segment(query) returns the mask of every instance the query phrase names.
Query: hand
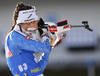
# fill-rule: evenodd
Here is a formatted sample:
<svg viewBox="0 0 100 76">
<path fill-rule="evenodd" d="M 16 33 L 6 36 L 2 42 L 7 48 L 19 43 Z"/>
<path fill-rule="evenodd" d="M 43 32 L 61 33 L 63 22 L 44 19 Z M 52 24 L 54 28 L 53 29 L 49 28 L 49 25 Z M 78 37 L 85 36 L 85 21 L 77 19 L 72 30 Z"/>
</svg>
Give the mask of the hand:
<svg viewBox="0 0 100 76">
<path fill-rule="evenodd" d="M 53 46 L 55 47 L 62 43 L 62 41 L 66 36 L 66 34 L 62 34 L 59 39 L 59 41 Z"/>
<path fill-rule="evenodd" d="M 53 46 L 55 47 L 62 43 L 62 39 L 61 39 Z"/>
<path fill-rule="evenodd" d="M 47 39 L 50 39 L 46 36 L 43 36 L 42 38 L 42 42 L 45 43 L 47 42 Z"/>
<path fill-rule="evenodd" d="M 45 36 L 47 36 L 50 40 L 50 33 L 44 33 L 43 32 L 42 37 Z"/>
<path fill-rule="evenodd" d="M 48 33 L 46 33 L 42 35 L 42 42 L 45 43 L 46 43 L 47 39 L 51 40 L 50 39 L 50 34 Z"/>
<path fill-rule="evenodd" d="M 53 46 L 55 39 L 54 37 L 51 37 L 50 43 L 51 47 Z"/>
</svg>

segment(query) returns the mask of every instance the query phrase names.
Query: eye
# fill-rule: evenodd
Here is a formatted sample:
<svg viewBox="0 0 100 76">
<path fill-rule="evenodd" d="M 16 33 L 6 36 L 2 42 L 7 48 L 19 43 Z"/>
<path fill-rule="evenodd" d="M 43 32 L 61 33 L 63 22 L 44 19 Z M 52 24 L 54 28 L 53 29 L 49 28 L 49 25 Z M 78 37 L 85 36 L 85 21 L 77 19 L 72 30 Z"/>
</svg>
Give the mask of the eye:
<svg viewBox="0 0 100 76">
<path fill-rule="evenodd" d="M 35 21 L 31 22 L 34 23 L 35 23 Z"/>
</svg>

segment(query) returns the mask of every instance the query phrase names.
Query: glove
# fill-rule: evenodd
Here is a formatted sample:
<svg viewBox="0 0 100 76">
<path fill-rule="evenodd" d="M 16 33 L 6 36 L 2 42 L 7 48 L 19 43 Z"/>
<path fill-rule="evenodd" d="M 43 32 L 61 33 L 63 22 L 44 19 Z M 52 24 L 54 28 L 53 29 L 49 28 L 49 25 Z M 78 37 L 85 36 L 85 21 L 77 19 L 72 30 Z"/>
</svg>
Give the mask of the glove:
<svg viewBox="0 0 100 76">
<path fill-rule="evenodd" d="M 51 34 L 47 33 L 43 35 L 42 34 L 42 38 L 44 36 L 47 36 L 50 40 L 50 35 Z"/>
<path fill-rule="evenodd" d="M 53 46 L 55 47 L 62 43 L 62 39 L 61 39 Z"/>
<path fill-rule="evenodd" d="M 50 35 L 51 34 L 47 33 L 43 35 L 42 36 L 42 42 L 45 43 L 47 42 L 47 39 L 50 40 Z"/>
<path fill-rule="evenodd" d="M 47 42 L 47 39 L 50 39 L 46 36 L 43 36 L 42 38 L 42 42 L 45 43 Z"/>
<path fill-rule="evenodd" d="M 62 34 L 59 39 L 59 41 L 53 46 L 55 47 L 62 43 L 62 41 L 66 36 L 66 34 Z"/>
</svg>

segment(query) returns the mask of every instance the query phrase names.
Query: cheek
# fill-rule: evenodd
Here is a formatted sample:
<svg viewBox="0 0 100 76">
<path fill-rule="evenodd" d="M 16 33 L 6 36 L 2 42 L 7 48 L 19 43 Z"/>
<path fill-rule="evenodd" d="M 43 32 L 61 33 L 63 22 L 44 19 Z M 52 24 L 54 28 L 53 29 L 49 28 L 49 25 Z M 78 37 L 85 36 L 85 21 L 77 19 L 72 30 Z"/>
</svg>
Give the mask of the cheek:
<svg viewBox="0 0 100 76">
<path fill-rule="evenodd" d="M 31 23 L 31 27 L 36 28 L 38 28 L 38 24 L 36 23 L 32 24 Z"/>
<path fill-rule="evenodd" d="M 35 28 L 38 28 L 38 25 L 36 23 Z"/>
<path fill-rule="evenodd" d="M 35 23 L 35 27 L 39 28 L 38 27 L 38 23 Z"/>
</svg>

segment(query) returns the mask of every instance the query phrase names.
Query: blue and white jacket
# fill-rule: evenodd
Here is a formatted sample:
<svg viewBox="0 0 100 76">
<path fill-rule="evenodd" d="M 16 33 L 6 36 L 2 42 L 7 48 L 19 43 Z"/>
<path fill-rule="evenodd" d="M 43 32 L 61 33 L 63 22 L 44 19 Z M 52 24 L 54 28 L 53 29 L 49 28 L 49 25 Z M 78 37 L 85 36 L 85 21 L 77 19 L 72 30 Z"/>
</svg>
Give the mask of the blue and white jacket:
<svg viewBox="0 0 100 76">
<path fill-rule="evenodd" d="M 42 43 L 42 42 L 30 39 L 29 40 L 25 38 L 26 35 L 20 31 L 17 25 L 16 25 L 15 29 L 9 33 L 7 37 L 6 36 L 5 47 L 6 55 L 7 63 L 11 71 L 14 76 L 24 76 L 24 74 L 28 74 L 28 76 L 37 76 L 43 73 L 44 70 L 48 62 L 50 51 L 51 53 L 51 48 L 48 38 L 46 43 Z M 44 53 L 44 54 L 40 60 L 41 61 L 36 62 L 38 61 L 36 61 L 35 52 L 40 52 Z"/>
</svg>

